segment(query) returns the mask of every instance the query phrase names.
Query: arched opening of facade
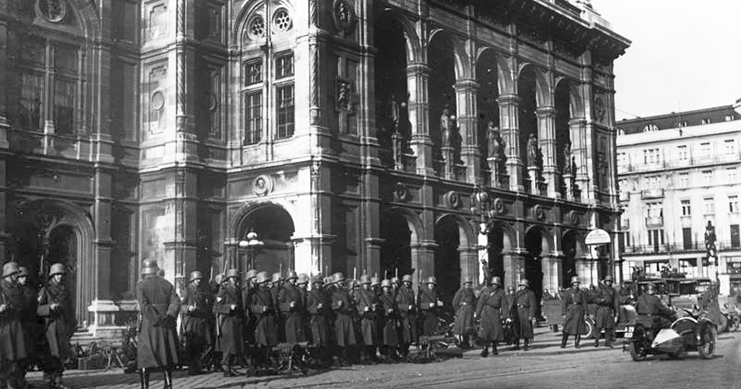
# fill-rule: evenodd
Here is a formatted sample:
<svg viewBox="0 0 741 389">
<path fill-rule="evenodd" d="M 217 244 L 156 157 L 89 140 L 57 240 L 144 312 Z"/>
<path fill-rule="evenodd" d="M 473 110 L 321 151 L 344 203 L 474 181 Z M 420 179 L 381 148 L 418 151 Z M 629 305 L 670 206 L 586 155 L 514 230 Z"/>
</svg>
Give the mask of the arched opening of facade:
<svg viewBox="0 0 741 389">
<path fill-rule="evenodd" d="M 526 183 L 525 188 L 528 192 L 531 187 L 529 180 L 528 166 L 539 165 L 539 161 L 534 161 L 529 157 L 528 142 L 530 136 L 538 137 L 538 119 L 536 114 L 537 106 L 537 89 L 536 75 L 533 67 L 529 65 L 523 68 L 520 73 L 517 82 L 517 88 L 519 100 L 518 110 L 519 128 L 519 135 L 518 139 L 520 148 L 520 157 L 523 162 L 523 175 Z"/>
<path fill-rule="evenodd" d="M 412 263 L 412 243 L 417 241 L 412 223 L 408 220 L 409 216 L 397 211 L 383 212 L 381 224 L 380 225 L 380 236 L 384 241 L 381 245 L 381 267 L 379 275 L 384 278 L 388 278 L 397 276 L 401 278 L 405 274 L 411 274 L 414 267 Z"/>
<path fill-rule="evenodd" d="M 492 49 L 487 49 L 482 52 L 477 61 L 475 72 L 478 86 L 477 101 L 478 146 L 482 156 L 482 169 L 485 171 L 491 168 L 486 158 L 495 158 L 497 151 L 493 145 L 491 131 L 496 128 L 498 130 L 500 126 L 500 120 L 499 107 L 497 100 L 499 96 L 497 57 Z"/>
<path fill-rule="evenodd" d="M 556 160 L 557 170 L 564 176 L 569 175 L 573 175 L 574 159 L 572 152 L 572 144 L 569 123 L 571 119 L 570 98 L 571 87 L 570 81 L 565 79 L 558 82 L 555 92 L 555 103 L 556 115 L 555 122 L 556 144 Z M 567 180 L 561 179 L 558 190 L 565 199 L 567 194 Z"/>
<path fill-rule="evenodd" d="M 536 226 L 531 226 L 526 232 L 524 242 L 526 251 L 524 255 L 524 278 L 529 281 L 531 290 L 534 292 L 539 306 L 543 290 L 543 279 L 544 274 L 542 264 L 542 257 L 543 253 L 550 253 L 549 233 L 540 227 Z"/>
<path fill-rule="evenodd" d="M 383 151 L 381 158 L 385 165 L 393 166 L 395 162 L 393 151 L 396 146 L 400 153 L 408 153 L 411 136 L 411 125 L 409 121 L 407 75 L 407 44 L 403 23 L 399 16 L 391 12 L 380 14 L 374 25 L 373 40 L 376 44 L 375 70 L 376 124 L 378 141 Z M 394 145 L 395 140 L 398 144 Z"/>
<path fill-rule="evenodd" d="M 512 252 L 512 227 L 505 223 L 497 221 L 489 224 L 487 237 L 488 241 L 487 254 L 487 260 L 489 273 L 492 277 L 495 276 L 501 277 L 502 280 L 505 280 L 505 275 L 504 252 Z"/>
<path fill-rule="evenodd" d="M 435 241 L 437 245 L 435 252 L 435 272 L 434 276 L 437 277 L 437 295 L 448 307 L 453 300 L 453 296 L 460 286 L 461 282 L 461 257 L 458 248 L 463 246 L 461 239 L 465 239 L 465 233 L 454 217 L 447 216 L 440 219 L 435 225 Z"/>
<path fill-rule="evenodd" d="M 51 265 L 62 262 L 67 270 L 66 281 L 67 287 L 74 298 L 76 319 L 80 324 L 91 319 L 90 314 L 87 309 L 91 302 L 97 297 L 95 280 L 98 275 L 94 273 L 92 240 L 93 234 L 92 223 L 83 210 L 75 205 L 56 201 L 33 201 L 18 207 L 14 224 L 14 260 L 28 269 L 31 275 L 29 282 L 33 285 L 45 284 L 48 279 L 48 273 Z M 129 278 L 127 274 L 118 274 L 117 277 Z"/>
<path fill-rule="evenodd" d="M 573 276 L 578 276 L 577 267 L 578 258 L 584 255 L 583 247 L 580 247 L 581 238 L 576 231 L 570 230 L 563 235 L 562 242 L 562 250 L 564 256 L 562 262 L 562 283 L 561 287 L 566 288 L 570 287 L 570 281 Z"/>
<path fill-rule="evenodd" d="M 249 242 L 248 234 L 252 232 L 257 234 L 256 239 L 264 244 L 257 246 L 250 246 L 243 244 L 238 244 L 234 266 L 240 270 L 255 269 L 259 271 L 265 271 L 271 274 L 275 272 L 284 272 L 295 267 L 294 248 L 292 239 L 295 229 L 292 217 L 284 208 L 274 204 L 262 204 L 251 207 L 244 215 L 237 230 L 237 242 Z"/>
<path fill-rule="evenodd" d="M 433 149 L 432 154 L 435 170 L 441 172 L 444 161 L 444 148 L 454 151 L 450 157 L 456 159 L 451 163 L 457 163 L 460 156 L 460 137 L 455 119 L 456 115 L 456 91 L 455 50 L 453 38 L 444 32 L 438 32 L 432 38 L 428 47 L 428 64 L 430 68 L 430 73 L 428 87 L 430 137 L 433 143 Z"/>
</svg>

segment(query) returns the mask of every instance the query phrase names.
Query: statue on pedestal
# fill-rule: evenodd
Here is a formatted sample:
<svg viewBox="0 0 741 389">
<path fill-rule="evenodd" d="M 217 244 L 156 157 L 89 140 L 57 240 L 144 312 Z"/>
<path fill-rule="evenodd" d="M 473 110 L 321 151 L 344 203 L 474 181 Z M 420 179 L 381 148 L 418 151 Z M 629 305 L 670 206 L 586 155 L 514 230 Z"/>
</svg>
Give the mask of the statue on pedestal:
<svg viewBox="0 0 741 389">
<path fill-rule="evenodd" d="M 572 167 L 573 167 L 571 147 L 571 142 L 567 141 L 564 146 L 563 153 L 563 173 L 564 175 L 573 173 Z"/>
<path fill-rule="evenodd" d="M 441 144 L 442 148 L 451 147 L 452 133 L 454 124 L 448 109 L 447 107 L 443 109 L 443 112 L 440 118 Z"/>
<path fill-rule="evenodd" d="M 538 167 L 538 143 L 535 135 L 531 133 L 529 136 L 527 144 L 527 167 Z"/>
<path fill-rule="evenodd" d="M 494 124 L 491 120 L 488 124 L 486 136 L 487 136 L 488 148 L 488 158 L 500 159 L 503 154 L 504 148 L 505 143 L 503 138 L 501 137 L 499 128 L 494 126 Z"/>
</svg>

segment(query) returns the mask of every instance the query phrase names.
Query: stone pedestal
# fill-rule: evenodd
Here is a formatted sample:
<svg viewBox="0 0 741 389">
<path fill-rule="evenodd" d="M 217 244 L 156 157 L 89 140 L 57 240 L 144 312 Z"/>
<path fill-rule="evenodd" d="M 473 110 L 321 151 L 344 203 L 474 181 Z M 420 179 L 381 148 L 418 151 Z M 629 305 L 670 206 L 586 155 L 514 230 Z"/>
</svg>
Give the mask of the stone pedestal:
<svg viewBox="0 0 741 389">
<path fill-rule="evenodd" d="M 529 166 L 528 170 L 530 182 L 530 193 L 540 195 L 540 169 L 535 166 Z"/>
<path fill-rule="evenodd" d="M 128 301 L 114 302 L 110 300 L 93 300 L 87 310 L 93 314 L 93 323 L 88 325 L 83 333 L 76 334 L 73 338 L 72 343 L 84 343 L 105 341 L 115 345 L 120 344 L 123 338 L 123 332 L 129 328 L 123 324 L 138 316 L 138 305 L 136 301 Z M 79 323 L 84 326 L 85 323 Z"/>
<path fill-rule="evenodd" d="M 566 190 L 566 200 L 569 201 L 575 201 L 574 190 L 574 179 L 572 174 L 567 173 L 562 176 Z"/>
<path fill-rule="evenodd" d="M 491 157 L 487 159 L 489 168 L 491 172 L 491 179 L 490 186 L 493 187 L 497 187 L 497 188 L 501 187 L 502 178 L 501 176 L 501 172 L 499 168 L 500 162 L 500 158 Z"/>
<path fill-rule="evenodd" d="M 444 172 L 443 176 L 447 179 L 451 180 L 455 179 L 455 160 L 454 149 L 451 147 L 443 147 L 442 152 L 444 160 Z"/>
</svg>

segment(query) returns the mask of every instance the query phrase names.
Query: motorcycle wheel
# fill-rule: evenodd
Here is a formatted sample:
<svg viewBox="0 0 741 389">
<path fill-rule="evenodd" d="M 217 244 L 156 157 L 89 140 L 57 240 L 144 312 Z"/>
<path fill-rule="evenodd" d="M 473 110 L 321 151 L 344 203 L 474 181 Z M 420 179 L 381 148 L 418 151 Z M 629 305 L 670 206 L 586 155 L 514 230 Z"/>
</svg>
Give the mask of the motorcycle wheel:
<svg viewBox="0 0 741 389">
<path fill-rule="evenodd" d="M 585 339 L 590 339 L 593 337 L 594 333 L 594 322 L 590 319 L 585 317 L 584 322 L 584 328 L 582 332 L 582 338 Z"/>
<path fill-rule="evenodd" d="M 703 325 L 700 330 L 700 342 L 701 342 L 698 346 L 698 351 L 702 359 L 712 359 L 715 349 L 715 345 L 717 340 L 717 330 L 713 326 L 709 325 Z"/>
<path fill-rule="evenodd" d="M 645 333 L 641 328 L 637 328 L 633 334 L 633 338 L 629 340 L 628 348 L 630 354 L 633 361 L 640 362 L 645 360 L 647 354 L 645 346 L 646 344 Z"/>
</svg>

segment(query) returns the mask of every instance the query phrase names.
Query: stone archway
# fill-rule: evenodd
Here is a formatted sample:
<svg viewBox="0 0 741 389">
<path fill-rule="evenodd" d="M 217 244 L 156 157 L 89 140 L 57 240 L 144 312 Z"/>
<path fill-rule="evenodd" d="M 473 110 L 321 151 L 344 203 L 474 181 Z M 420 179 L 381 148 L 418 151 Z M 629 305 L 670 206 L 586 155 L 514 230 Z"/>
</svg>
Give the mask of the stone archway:
<svg viewBox="0 0 741 389">
<path fill-rule="evenodd" d="M 281 206 L 271 203 L 248 205 L 235 215 L 236 223 L 231 231 L 236 247 L 233 247 L 231 258 L 227 258 L 228 265 L 244 271 L 251 268 L 271 274 L 280 271 L 284 273 L 288 270 L 296 268 L 295 260 L 293 236 L 295 228 L 292 216 Z M 248 242 L 247 234 L 254 231 L 262 245 L 250 247 L 239 242 Z"/>
<path fill-rule="evenodd" d="M 381 267 L 379 276 L 392 277 L 397 274 L 401 277 L 406 274 L 412 275 L 420 269 L 419 239 L 421 226 L 418 216 L 409 210 L 398 208 L 391 208 L 383 212 L 380 227 L 380 236 L 384 241 L 381 245 Z"/>
<path fill-rule="evenodd" d="M 462 277 L 467 276 L 474 277 L 476 265 L 476 249 L 472 245 L 474 233 L 472 226 L 468 221 L 456 215 L 447 214 L 437 219 L 435 225 L 434 236 L 436 247 L 434 251 L 434 275 L 437 279 L 438 297 L 449 307 L 455 292 L 459 289 Z"/>
<path fill-rule="evenodd" d="M 525 251 L 524 258 L 523 275 L 530 283 L 531 290 L 535 293 L 539 308 L 542 296 L 544 276 L 542 256 L 551 252 L 549 233 L 539 226 L 531 226 L 525 233 L 524 243 Z"/>
<path fill-rule="evenodd" d="M 505 253 L 511 253 L 513 249 L 512 243 L 515 232 L 508 223 L 497 221 L 490 224 L 488 228 L 487 240 L 488 244 L 487 249 L 487 263 L 489 272 L 491 276 L 499 276 L 504 281 L 506 276 Z"/>
</svg>

